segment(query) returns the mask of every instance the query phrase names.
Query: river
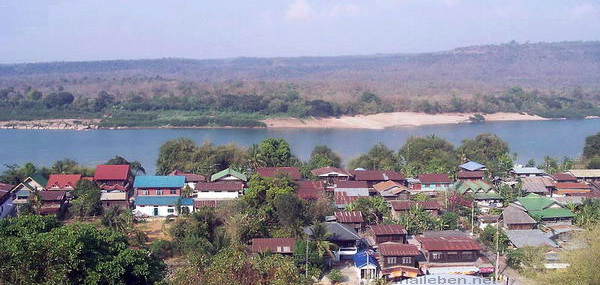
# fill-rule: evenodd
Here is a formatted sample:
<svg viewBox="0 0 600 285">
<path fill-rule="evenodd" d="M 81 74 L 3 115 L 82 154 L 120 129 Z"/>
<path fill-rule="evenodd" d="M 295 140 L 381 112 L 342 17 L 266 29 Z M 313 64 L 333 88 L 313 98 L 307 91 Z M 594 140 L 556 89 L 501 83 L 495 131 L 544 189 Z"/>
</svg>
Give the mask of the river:
<svg viewBox="0 0 600 285">
<path fill-rule="evenodd" d="M 455 124 L 414 127 L 402 127 L 380 130 L 346 129 L 144 129 L 76 131 L 68 130 L 0 130 L 0 170 L 5 169 L 5 164 L 19 164 L 31 162 L 37 165 L 49 165 L 58 159 L 71 158 L 83 165 L 92 166 L 102 163 L 116 155 L 122 156 L 129 160 L 139 160 L 150 174 L 155 172 L 155 163 L 161 143 L 167 140 L 183 137 L 190 138 L 199 143 L 210 141 L 216 144 L 234 143 L 243 146 L 248 146 L 269 137 L 283 138 L 291 144 L 293 153 L 305 160 L 315 145 L 327 145 L 342 156 L 346 162 L 364 152 L 380 141 L 395 150 L 399 149 L 408 137 L 432 134 L 447 139 L 457 146 L 465 138 L 474 138 L 477 134 L 487 132 L 496 134 L 509 143 L 511 151 L 518 153 L 518 162 L 524 163 L 532 158 L 539 162 L 547 155 L 559 159 L 564 156 L 575 157 L 580 156 L 587 136 L 600 132 L 600 119 L 578 120 L 489 122 L 478 124 Z"/>
</svg>

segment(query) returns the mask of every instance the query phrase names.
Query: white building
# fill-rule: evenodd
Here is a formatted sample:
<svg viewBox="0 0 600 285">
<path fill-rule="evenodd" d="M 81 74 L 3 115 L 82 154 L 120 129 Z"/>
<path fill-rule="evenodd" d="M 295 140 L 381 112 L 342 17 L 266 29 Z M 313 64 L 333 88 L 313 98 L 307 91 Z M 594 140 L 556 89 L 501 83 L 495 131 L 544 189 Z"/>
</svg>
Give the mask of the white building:
<svg viewBox="0 0 600 285">
<path fill-rule="evenodd" d="M 181 212 L 186 212 L 191 213 L 193 210 L 193 200 L 190 198 L 182 198 L 179 196 L 137 196 L 135 199 L 135 208 L 134 212 L 136 215 L 151 216 L 158 216 L 162 217 L 172 215 L 178 215 L 177 205 L 181 206 Z"/>
<path fill-rule="evenodd" d="M 228 182 L 223 181 L 221 182 L 212 182 L 196 183 L 196 198 L 202 200 L 225 200 L 238 198 L 243 192 L 244 184 L 241 182 L 236 181 L 232 181 Z"/>
</svg>

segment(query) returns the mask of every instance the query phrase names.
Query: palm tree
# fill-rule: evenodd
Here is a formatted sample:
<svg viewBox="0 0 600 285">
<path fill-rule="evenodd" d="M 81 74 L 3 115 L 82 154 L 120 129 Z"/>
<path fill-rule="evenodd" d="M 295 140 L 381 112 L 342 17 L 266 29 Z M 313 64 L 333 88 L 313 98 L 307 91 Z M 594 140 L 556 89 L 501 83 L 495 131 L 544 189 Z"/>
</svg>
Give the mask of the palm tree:
<svg viewBox="0 0 600 285">
<path fill-rule="evenodd" d="M 326 227 L 323 223 L 316 223 L 310 230 L 311 232 L 310 239 L 316 243 L 316 247 L 319 254 L 319 256 L 324 256 L 325 252 L 329 257 L 334 257 L 334 253 L 330 250 L 336 246 L 328 240 L 333 236 L 328 231 Z"/>
</svg>

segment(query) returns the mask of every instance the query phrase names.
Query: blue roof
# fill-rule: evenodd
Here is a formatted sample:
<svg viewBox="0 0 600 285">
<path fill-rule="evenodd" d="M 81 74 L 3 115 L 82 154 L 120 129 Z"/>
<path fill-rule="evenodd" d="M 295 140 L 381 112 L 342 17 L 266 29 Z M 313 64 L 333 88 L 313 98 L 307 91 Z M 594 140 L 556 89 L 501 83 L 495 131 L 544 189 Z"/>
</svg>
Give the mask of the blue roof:
<svg viewBox="0 0 600 285">
<path fill-rule="evenodd" d="M 181 205 L 188 206 L 193 205 L 193 200 L 190 198 L 182 198 L 179 196 L 135 196 L 135 205 L 146 205 L 169 206 L 173 206 L 177 204 L 178 199 L 181 199 Z"/>
<path fill-rule="evenodd" d="M 459 167 L 469 171 L 474 171 L 479 170 L 483 168 L 485 168 L 485 166 L 479 163 L 473 161 L 469 161 L 469 162 L 462 164 Z"/>
<path fill-rule="evenodd" d="M 363 250 L 364 251 L 359 251 L 355 254 L 353 256 L 353 260 L 356 267 L 361 268 L 367 265 L 368 264 L 372 265 L 376 267 L 379 267 L 376 259 L 373 255 L 368 255 L 368 258 L 367 257 L 367 252 Z M 367 258 L 368 260 L 368 262 L 367 263 Z"/>
<path fill-rule="evenodd" d="M 134 188 L 180 188 L 184 187 L 185 181 L 185 176 L 136 176 L 134 183 Z"/>
</svg>

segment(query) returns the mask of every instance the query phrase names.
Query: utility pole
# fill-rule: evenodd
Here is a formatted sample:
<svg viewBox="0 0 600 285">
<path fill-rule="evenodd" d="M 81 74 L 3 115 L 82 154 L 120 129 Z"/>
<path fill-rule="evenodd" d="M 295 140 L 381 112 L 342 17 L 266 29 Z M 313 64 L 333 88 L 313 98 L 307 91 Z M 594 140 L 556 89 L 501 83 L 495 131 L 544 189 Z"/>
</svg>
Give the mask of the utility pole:
<svg viewBox="0 0 600 285">
<path fill-rule="evenodd" d="M 471 236 L 475 235 L 474 234 L 474 211 L 475 203 L 473 200 L 471 207 L 472 205 L 471 218 Z"/>
<path fill-rule="evenodd" d="M 498 280 L 499 266 L 499 231 L 500 220 L 499 218 L 497 222 L 496 239 L 496 260 L 495 267 L 494 282 L 497 282 Z"/>
<path fill-rule="evenodd" d="M 308 278 L 308 256 L 309 246 L 308 239 L 306 239 L 306 247 L 305 264 L 305 277 Z"/>
</svg>

